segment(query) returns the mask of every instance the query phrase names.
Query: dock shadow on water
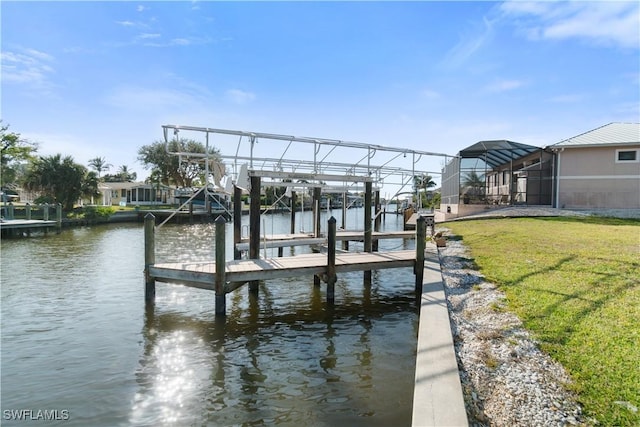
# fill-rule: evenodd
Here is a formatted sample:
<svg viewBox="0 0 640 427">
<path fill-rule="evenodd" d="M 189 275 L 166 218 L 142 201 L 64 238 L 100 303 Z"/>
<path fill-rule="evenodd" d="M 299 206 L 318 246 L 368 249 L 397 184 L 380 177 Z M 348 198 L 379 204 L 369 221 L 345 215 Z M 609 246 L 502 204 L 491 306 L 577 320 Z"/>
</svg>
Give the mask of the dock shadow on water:
<svg viewBox="0 0 640 427">
<path fill-rule="evenodd" d="M 314 287 L 312 277 L 262 283 L 257 298 L 250 296 L 244 287 L 229 296 L 230 308 L 226 318 L 214 317 L 211 292 L 158 284 L 157 306 L 146 309 L 143 331 L 144 348 L 136 374 L 138 387 L 130 418 L 132 425 L 218 425 L 365 426 L 410 425 L 411 419 L 417 326 L 418 318 L 410 268 L 374 273 L 371 287 L 362 286 L 362 273 L 345 274 L 336 284 L 336 304 L 327 305 L 323 287 Z M 193 311 L 193 302 L 202 303 L 202 296 L 211 304 L 198 313 Z M 398 277 L 406 276 L 406 286 L 398 286 Z"/>
</svg>

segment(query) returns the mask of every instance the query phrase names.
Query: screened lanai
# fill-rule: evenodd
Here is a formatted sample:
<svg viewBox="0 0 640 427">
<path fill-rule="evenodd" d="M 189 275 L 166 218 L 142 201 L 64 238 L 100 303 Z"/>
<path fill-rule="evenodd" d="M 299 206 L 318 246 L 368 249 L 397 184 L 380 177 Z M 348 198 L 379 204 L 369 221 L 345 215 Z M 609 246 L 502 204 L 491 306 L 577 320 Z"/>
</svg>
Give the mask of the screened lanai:
<svg viewBox="0 0 640 427">
<path fill-rule="evenodd" d="M 551 173 L 552 155 L 541 148 L 506 140 L 479 141 L 461 151 L 443 168 L 442 181 L 442 209 L 449 213 L 476 210 L 473 206 L 501 205 L 522 204 L 551 204 Z"/>
</svg>

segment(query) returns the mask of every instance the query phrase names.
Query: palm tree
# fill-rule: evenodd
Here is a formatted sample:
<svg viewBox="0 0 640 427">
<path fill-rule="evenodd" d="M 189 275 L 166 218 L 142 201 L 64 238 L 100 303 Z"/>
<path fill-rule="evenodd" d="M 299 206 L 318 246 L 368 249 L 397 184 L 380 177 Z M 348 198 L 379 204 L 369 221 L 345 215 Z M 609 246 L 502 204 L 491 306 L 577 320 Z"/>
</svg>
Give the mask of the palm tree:
<svg viewBox="0 0 640 427">
<path fill-rule="evenodd" d="M 464 192 L 464 199 L 466 204 L 469 200 L 470 196 L 476 197 L 480 196 L 484 194 L 485 186 L 485 181 L 484 176 L 479 175 L 474 169 L 466 174 L 462 182 L 463 187 L 468 187 L 469 189 Z"/>
<path fill-rule="evenodd" d="M 428 188 L 435 187 L 436 185 L 431 176 L 426 174 L 416 175 L 413 178 L 413 185 L 414 191 L 418 192 L 419 198 L 419 207 L 423 207 L 423 196 L 420 194 L 421 190 L 424 195 L 424 199 L 426 199 L 426 192 Z"/>
<path fill-rule="evenodd" d="M 107 163 L 105 158 L 101 157 L 96 157 L 94 158 L 89 160 L 88 165 L 90 167 L 96 171 L 99 180 L 101 176 L 101 172 L 106 171 L 108 171 L 113 165 Z"/>
<path fill-rule="evenodd" d="M 137 176 L 136 172 L 134 172 L 130 171 L 127 165 L 121 165 L 118 171 L 118 174 L 121 178 L 123 182 L 132 182 L 136 180 Z"/>
</svg>

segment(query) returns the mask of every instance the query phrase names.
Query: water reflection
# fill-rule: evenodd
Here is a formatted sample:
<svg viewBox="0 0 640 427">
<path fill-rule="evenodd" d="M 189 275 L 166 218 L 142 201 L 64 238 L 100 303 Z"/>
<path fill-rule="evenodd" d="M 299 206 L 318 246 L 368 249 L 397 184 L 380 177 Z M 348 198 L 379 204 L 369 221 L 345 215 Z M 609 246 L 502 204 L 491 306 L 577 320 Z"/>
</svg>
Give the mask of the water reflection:
<svg viewBox="0 0 640 427">
<path fill-rule="evenodd" d="M 241 289 L 231 295 L 230 314 L 225 318 L 209 318 L 171 310 L 165 303 L 147 310 L 143 329 L 144 349 L 136 375 L 139 388 L 136 394 L 131 419 L 133 425 L 182 425 L 186 424 L 237 425 L 387 425 L 390 418 L 397 425 L 410 424 L 412 389 L 406 382 L 397 383 L 395 367 L 389 375 L 388 354 L 398 350 L 388 333 L 414 335 L 417 321 L 413 294 L 409 291 L 379 297 L 373 290 L 379 285 L 375 285 L 358 296 L 350 289 L 348 298 L 333 306 L 327 305 L 321 288 L 309 285 L 306 305 L 300 301 L 283 310 L 268 284 L 261 284 L 259 298 L 249 297 Z M 411 345 L 406 345 L 403 359 L 393 362 L 412 379 L 414 359 Z M 382 386 L 387 397 L 390 391 L 401 399 L 401 406 L 380 396 Z M 385 413 L 384 419 L 376 419 L 377 411 Z"/>
</svg>

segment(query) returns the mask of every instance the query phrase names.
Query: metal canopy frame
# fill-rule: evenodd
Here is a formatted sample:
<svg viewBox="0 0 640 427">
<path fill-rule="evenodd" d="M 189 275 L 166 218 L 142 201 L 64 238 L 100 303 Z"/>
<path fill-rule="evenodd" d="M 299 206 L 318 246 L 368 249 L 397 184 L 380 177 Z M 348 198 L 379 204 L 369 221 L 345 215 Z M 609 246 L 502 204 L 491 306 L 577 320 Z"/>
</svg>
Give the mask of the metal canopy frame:
<svg viewBox="0 0 640 427">
<path fill-rule="evenodd" d="M 228 137 L 224 147 L 217 146 L 221 152 L 219 157 L 232 169 L 232 181 L 237 184 L 242 164 L 248 164 L 248 175 L 268 178 L 261 181 L 261 186 L 283 186 L 283 180 L 292 180 L 305 181 L 295 186 L 320 187 L 323 192 L 331 191 L 326 182 L 340 183 L 345 192 L 358 190 L 356 183 L 373 183 L 378 189 L 385 184 L 400 186 L 399 190 L 391 199 L 413 183 L 413 177 L 417 175 L 441 175 L 440 171 L 429 171 L 419 167 L 419 162 L 424 158 L 430 156 L 444 157 L 446 162 L 456 155 L 404 148 L 324 138 L 295 136 L 269 133 L 167 124 L 162 126 L 166 145 L 182 131 L 202 133 L 209 147 L 210 136 L 237 136 L 238 140 L 233 154 L 228 152 L 229 144 Z M 279 157 L 262 157 L 254 155 L 255 144 L 262 141 L 284 142 L 288 143 Z M 293 159 L 284 157 L 295 143 L 312 145 L 313 150 L 312 159 Z M 373 164 L 372 160 L 382 153 L 388 154 L 380 164 Z M 340 159 L 353 158 L 355 162 L 333 161 L 328 159 L 341 155 Z M 243 144 L 249 143 L 247 154 L 247 147 L 241 152 Z M 170 153 L 176 155 L 186 155 L 186 153 Z M 345 148 L 350 154 L 344 155 Z M 402 167 L 397 165 L 402 162 Z"/>
<path fill-rule="evenodd" d="M 464 159 L 469 158 L 475 158 L 483 160 L 489 166 L 493 169 L 501 165 L 509 163 L 513 160 L 540 150 L 541 148 L 524 144 L 506 140 L 493 140 L 489 141 L 481 141 L 462 150 L 459 153 L 460 158 Z"/>
</svg>

